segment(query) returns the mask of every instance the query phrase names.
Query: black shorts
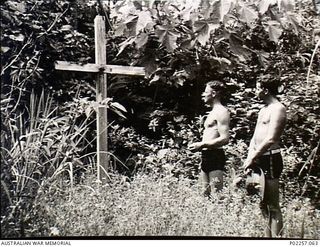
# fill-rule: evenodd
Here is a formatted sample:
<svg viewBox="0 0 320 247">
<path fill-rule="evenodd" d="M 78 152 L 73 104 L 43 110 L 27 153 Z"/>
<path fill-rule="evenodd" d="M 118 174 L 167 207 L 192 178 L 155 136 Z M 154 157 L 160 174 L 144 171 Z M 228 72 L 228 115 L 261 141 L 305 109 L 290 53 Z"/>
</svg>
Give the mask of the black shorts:
<svg viewBox="0 0 320 247">
<path fill-rule="evenodd" d="M 283 169 L 283 162 L 282 157 L 280 153 L 275 153 L 277 154 L 268 155 L 264 155 L 258 158 L 256 162 L 257 167 L 261 168 L 263 170 L 264 174 L 267 179 L 278 178 L 279 178 Z"/>
<path fill-rule="evenodd" d="M 224 169 L 226 162 L 225 154 L 223 149 L 216 149 L 212 150 L 202 150 L 202 157 L 201 168 L 203 172 L 208 173 L 215 170 L 224 170 Z"/>
</svg>

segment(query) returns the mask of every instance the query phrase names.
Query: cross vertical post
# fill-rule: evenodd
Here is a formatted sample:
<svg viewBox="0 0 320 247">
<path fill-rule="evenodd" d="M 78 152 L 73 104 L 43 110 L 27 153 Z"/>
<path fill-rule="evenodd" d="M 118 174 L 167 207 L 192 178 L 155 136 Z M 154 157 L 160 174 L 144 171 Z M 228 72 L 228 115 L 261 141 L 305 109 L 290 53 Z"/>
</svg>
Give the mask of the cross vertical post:
<svg viewBox="0 0 320 247">
<path fill-rule="evenodd" d="M 108 125 L 107 112 L 107 107 L 101 104 L 97 110 L 97 170 L 98 179 L 103 182 L 107 181 L 108 161 L 108 156 L 107 129 Z M 107 65 L 106 46 L 106 40 L 105 21 L 103 16 L 97 15 L 94 20 L 95 32 L 95 64 L 100 65 Z M 96 87 L 96 96 L 97 102 L 101 102 L 107 99 L 107 74 L 102 70 L 97 74 Z"/>
<path fill-rule="evenodd" d="M 108 125 L 107 112 L 107 106 L 105 105 L 107 97 L 107 74 L 134 76 L 145 76 L 145 68 L 141 67 L 117 65 L 111 65 L 107 64 L 106 47 L 106 38 L 105 21 L 104 16 L 96 16 L 94 21 L 95 35 L 95 63 L 80 64 L 80 63 L 64 61 L 55 61 L 55 70 L 74 71 L 90 73 L 97 73 L 96 82 L 96 102 L 98 102 L 98 108 L 96 112 L 97 124 L 97 176 L 100 181 L 104 183 L 109 181 L 108 170 L 109 166 L 108 153 L 107 130 Z"/>
</svg>

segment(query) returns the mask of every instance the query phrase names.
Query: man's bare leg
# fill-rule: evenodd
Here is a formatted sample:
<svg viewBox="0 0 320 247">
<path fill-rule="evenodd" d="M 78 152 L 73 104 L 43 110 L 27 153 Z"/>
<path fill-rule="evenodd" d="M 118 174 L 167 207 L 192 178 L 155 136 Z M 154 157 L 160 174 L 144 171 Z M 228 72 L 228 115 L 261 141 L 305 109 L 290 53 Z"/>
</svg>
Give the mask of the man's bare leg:
<svg viewBox="0 0 320 247">
<path fill-rule="evenodd" d="M 211 193 L 210 182 L 209 174 L 204 172 L 204 171 L 201 170 L 200 177 L 200 182 L 203 189 L 203 193 L 205 197 L 206 196 L 209 197 Z"/>
<path fill-rule="evenodd" d="M 204 195 L 209 197 L 212 191 L 221 191 L 223 187 L 223 171 L 221 170 L 215 170 L 208 173 L 206 173 L 202 171 L 201 172 L 200 177 L 201 175 L 201 184 L 203 188 L 204 192 Z"/>
<path fill-rule="evenodd" d="M 265 236 L 268 237 L 277 237 L 281 236 L 283 225 L 282 215 L 279 203 L 279 179 L 266 179 L 265 182 L 265 193 L 264 200 L 265 206 L 264 210 L 265 210 L 263 213 L 267 220 L 268 225 L 267 226 L 265 230 Z"/>
<path fill-rule="evenodd" d="M 223 171 L 221 170 L 215 170 L 210 172 L 209 171 L 209 176 L 211 188 L 211 191 L 221 191 L 223 187 Z"/>
</svg>

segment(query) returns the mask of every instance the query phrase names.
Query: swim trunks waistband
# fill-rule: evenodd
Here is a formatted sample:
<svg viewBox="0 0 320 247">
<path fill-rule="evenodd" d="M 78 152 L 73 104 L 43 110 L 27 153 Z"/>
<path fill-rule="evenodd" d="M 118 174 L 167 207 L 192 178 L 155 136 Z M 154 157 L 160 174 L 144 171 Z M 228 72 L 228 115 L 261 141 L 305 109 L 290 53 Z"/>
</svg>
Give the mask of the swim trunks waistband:
<svg viewBox="0 0 320 247">
<path fill-rule="evenodd" d="M 221 150 L 225 150 L 221 147 L 217 148 L 210 148 L 212 149 L 206 148 L 202 149 L 202 151 L 208 151 Z"/>
<path fill-rule="evenodd" d="M 281 152 L 281 149 L 279 148 L 277 149 L 270 150 L 266 151 L 263 155 L 262 153 L 263 157 L 265 155 L 269 155 L 276 154 Z"/>
</svg>

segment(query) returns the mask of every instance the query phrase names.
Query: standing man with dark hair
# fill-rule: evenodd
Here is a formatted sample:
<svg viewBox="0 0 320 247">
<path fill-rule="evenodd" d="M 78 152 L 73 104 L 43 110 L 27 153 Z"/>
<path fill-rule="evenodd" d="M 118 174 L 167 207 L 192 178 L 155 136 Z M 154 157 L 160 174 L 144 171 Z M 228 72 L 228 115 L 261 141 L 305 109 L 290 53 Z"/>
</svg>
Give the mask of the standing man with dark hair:
<svg viewBox="0 0 320 247">
<path fill-rule="evenodd" d="M 263 171 L 265 178 L 265 186 L 264 193 L 261 205 L 262 214 L 267 221 L 267 225 L 265 233 L 265 237 L 273 237 L 280 236 L 283 226 L 282 215 L 279 203 L 279 178 L 283 168 L 282 157 L 280 151 L 280 137 L 284 131 L 286 120 L 286 110 L 283 104 L 280 103 L 276 96 L 279 91 L 280 85 L 279 81 L 269 76 L 263 76 L 260 81 L 257 82 L 256 93 L 259 98 L 265 103 L 265 106 L 260 110 L 253 137 L 252 137 L 249 148 L 248 156 L 243 166 L 245 170 L 251 169 L 254 170 L 259 168 Z"/>
<path fill-rule="evenodd" d="M 228 110 L 221 103 L 221 98 L 224 88 L 224 84 L 219 81 L 211 81 L 207 83 L 205 90 L 202 94 L 202 98 L 206 105 L 212 108 L 211 109 L 204 123 L 204 130 L 203 132 L 202 141 L 193 143 L 189 145 L 189 149 L 195 151 L 201 150 L 202 154 L 201 173 L 201 177 L 204 188 L 204 194 L 209 197 L 212 190 L 221 190 L 223 187 L 223 172 L 226 161 L 224 151 L 221 147 L 229 142 L 229 127 L 230 115 Z"/>
</svg>

